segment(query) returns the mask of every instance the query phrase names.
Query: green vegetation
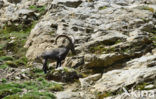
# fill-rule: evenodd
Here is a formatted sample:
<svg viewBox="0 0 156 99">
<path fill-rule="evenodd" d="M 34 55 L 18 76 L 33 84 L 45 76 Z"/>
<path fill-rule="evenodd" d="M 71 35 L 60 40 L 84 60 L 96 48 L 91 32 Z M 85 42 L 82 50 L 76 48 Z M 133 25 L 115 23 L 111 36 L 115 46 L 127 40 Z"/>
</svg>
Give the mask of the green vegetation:
<svg viewBox="0 0 156 99">
<path fill-rule="evenodd" d="M 8 67 L 8 66 L 16 68 L 20 66 L 26 65 L 27 63 L 28 62 L 26 57 L 22 57 L 18 59 L 15 58 L 11 56 L 0 56 L 0 61 L 4 62 L 0 65 L 0 69 L 4 69 Z"/>
<path fill-rule="evenodd" d="M 156 46 L 156 34 L 152 36 L 152 40 L 155 47 Z"/>
<path fill-rule="evenodd" d="M 97 9 L 102 10 L 103 10 L 107 8 L 106 6 L 102 6 L 104 7 L 100 7 Z"/>
<path fill-rule="evenodd" d="M 5 64 L 1 64 L 3 65 L 0 65 L 0 69 L 4 69 L 8 67 L 9 66 Z"/>
<path fill-rule="evenodd" d="M 1 82 L 4 83 L 6 83 L 8 81 L 4 78 L 2 78 Z"/>
<path fill-rule="evenodd" d="M 8 60 L 12 61 L 13 59 L 13 57 L 11 56 L 1 56 L 0 59 L 0 61 L 10 61 Z"/>
<path fill-rule="evenodd" d="M 34 79 L 39 77 L 43 77 L 44 78 L 46 76 L 43 71 L 44 70 L 37 68 L 32 68 L 34 67 L 30 68 L 30 69 L 29 73 L 26 74 L 30 76 L 30 78 Z"/>
<path fill-rule="evenodd" d="M 38 78 L 38 79 L 31 81 L 25 81 L 21 83 L 14 83 L 16 82 L 5 83 L 7 82 L 0 84 L 0 98 L 8 99 L 12 98 L 11 99 L 17 98 L 18 99 L 20 98 L 21 99 L 38 99 L 38 97 L 43 97 L 40 99 L 44 98 L 42 99 L 55 99 L 55 96 L 50 92 L 53 91 L 59 91 L 63 90 L 63 86 L 59 84 L 53 82 L 49 82 L 46 80 L 42 78 Z M 23 95 L 21 94 L 24 90 L 28 93 L 23 94 Z M 40 91 L 41 90 L 43 91 Z"/>
<path fill-rule="evenodd" d="M 92 46 L 89 48 L 89 52 L 97 54 L 106 53 L 114 52 L 116 50 L 113 48 L 106 48 L 105 45 L 101 44 L 100 44 L 96 46 Z"/>
<path fill-rule="evenodd" d="M 156 79 L 155 81 L 151 83 L 145 82 L 139 84 L 135 86 L 135 90 L 148 90 L 155 89 L 156 87 Z M 147 88 L 145 87 L 151 84 L 155 85 L 153 86 L 155 87 L 149 88 Z"/>
<path fill-rule="evenodd" d="M 30 92 L 21 96 L 19 94 L 11 95 L 8 96 L 2 99 L 56 99 L 54 95 L 50 93 L 46 92 Z"/>
<path fill-rule="evenodd" d="M 112 96 L 114 94 L 111 92 L 105 91 L 107 92 L 102 92 L 104 93 L 99 92 L 96 94 L 96 98 L 99 99 L 104 99 L 105 97 Z"/>
<path fill-rule="evenodd" d="M 154 9 L 150 7 L 146 6 L 140 6 L 139 9 L 143 10 L 147 10 L 152 12 L 153 13 L 154 13 Z"/>
<path fill-rule="evenodd" d="M 26 41 L 27 37 L 29 34 L 32 28 L 35 26 L 36 22 L 35 20 L 34 22 L 33 22 L 29 25 L 25 26 L 27 25 L 21 25 L 23 24 L 17 25 L 14 24 L 10 25 L 4 25 L 3 28 L 0 29 L 0 62 L 1 60 L 2 64 L 0 64 L 0 69 L 3 69 L 9 67 L 7 66 L 13 67 L 17 67 L 22 66 L 27 64 L 27 62 L 28 62 L 26 57 L 25 56 L 26 51 L 27 49 L 23 47 Z M 8 54 L 9 52 L 9 56 Z"/>
<path fill-rule="evenodd" d="M 43 15 L 46 11 L 46 6 L 40 6 L 32 5 L 28 7 L 30 8 L 28 9 L 34 10 L 39 13 L 41 14 L 39 15 Z"/>
<path fill-rule="evenodd" d="M 114 41 L 100 42 L 96 44 L 89 47 L 89 52 L 97 54 L 106 53 L 116 52 L 114 51 L 117 50 L 113 47 L 109 47 L 106 45 L 114 45 L 122 42 L 123 41 L 119 39 L 115 41 Z"/>
</svg>

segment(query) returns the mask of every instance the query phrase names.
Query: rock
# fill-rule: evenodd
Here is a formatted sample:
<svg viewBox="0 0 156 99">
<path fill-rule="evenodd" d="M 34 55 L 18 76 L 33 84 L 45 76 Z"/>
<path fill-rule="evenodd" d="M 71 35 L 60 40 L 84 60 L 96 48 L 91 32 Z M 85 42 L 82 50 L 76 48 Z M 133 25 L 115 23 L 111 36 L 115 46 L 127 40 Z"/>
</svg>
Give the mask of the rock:
<svg viewBox="0 0 156 99">
<path fill-rule="evenodd" d="M 155 55 L 147 54 L 146 55 L 139 58 L 134 59 L 128 62 L 127 62 L 126 66 L 122 69 L 117 70 L 113 70 L 103 74 L 102 78 L 95 83 L 94 87 L 95 89 L 93 90 L 101 92 L 107 91 L 111 91 L 112 92 L 118 90 L 118 89 L 124 87 L 122 86 L 126 86 L 136 83 L 140 83 L 144 81 L 146 81 L 150 79 L 154 79 L 156 75 L 154 72 L 156 71 L 156 67 L 155 66 L 151 67 L 148 67 L 148 63 L 149 64 L 154 61 L 155 61 L 156 57 Z"/>
<path fill-rule="evenodd" d="M 54 5 L 55 4 L 58 3 L 59 4 L 63 4 L 68 7 L 78 8 L 77 7 L 82 3 L 82 0 L 62 0 L 64 1 L 60 0 L 53 0 Z"/>
<path fill-rule="evenodd" d="M 57 99 L 82 99 L 82 96 L 81 98 L 80 93 L 76 92 L 64 91 L 66 92 L 60 92 L 56 94 Z"/>
<path fill-rule="evenodd" d="M 150 89 L 154 88 L 154 85 L 150 84 L 150 85 L 145 86 L 145 89 Z"/>
<path fill-rule="evenodd" d="M 142 91 L 136 90 L 131 91 L 133 92 L 125 93 L 125 92 L 121 94 L 114 96 L 107 97 L 104 99 L 138 99 L 142 98 L 149 99 L 155 99 L 156 97 L 156 93 L 155 95 L 156 90 L 155 89 L 153 90 L 140 90 Z"/>
<path fill-rule="evenodd" d="M 64 82 L 72 82 L 76 79 L 80 78 L 81 76 L 77 71 L 71 68 L 64 67 L 60 67 L 60 68 L 55 69 L 49 72 L 46 76 L 47 79 L 50 80 L 54 80 Z"/>
<path fill-rule="evenodd" d="M 76 68 L 83 65 L 84 63 L 84 57 L 70 57 L 65 59 L 65 63 L 62 65 L 68 67 Z"/>
<path fill-rule="evenodd" d="M 127 68 L 129 69 L 132 68 L 130 69 L 140 68 L 144 68 L 149 67 L 156 66 L 155 62 L 156 58 L 156 55 L 147 54 L 143 56 L 132 60 L 127 62 L 126 64 L 126 68 L 125 66 L 126 70 Z"/>
<path fill-rule="evenodd" d="M 52 40 L 52 35 L 50 33 L 54 30 L 50 27 L 52 23 L 50 21 L 46 21 L 42 22 L 42 20 L 40 23 L 36 24 L 36 26 L 34 28 L 31 32 L 31 34 L 30 34 L 26 43 L 25 46 L 27 49 L 29 46 L 28 52 L 27 50 L 26 56 L 30 58 L 28 59 L 34 59 L 42 53 L 47 49 L 53 48 L 54 46 L 53 47 L 52 42 L 54 42 L 54 37 Z M 33 51 L 37 48 L 40 49 L 35 51 L 35 52 Z"/>
<path fill-rule="evenodd" d="M 101 78 L 101 74 L 95 74 L 90 76 L 89 76 L 85 78 L 80 78 L 79 80 L 81 84 L 81 88 L 85 89 L 86 88 L 90 87 L 93 83 Z"/>
<path fill-rule="evenodd" d="M 125 58 L 126 56 L 123 55 L 118 53 L 112 53 L 110 54 L 105 54 L 99 55 L 91 54 L 93 55 L 87 54 L 86 54 L 84 58 L 85 60 L 85 65 L 87 68 L 98 67 L 107 67 L 118 61 L 119 61 Z"/>
<path fill-rule="evenodd" d="M 108 91 L 113 92 L 124 86 L 132 85 L 133 84 L 137 82 L 137 83 L 145 81 L 145 80 L 154 79 L 156 76 L 155 71 L 156 73 L 156 67 L 151 67 L 153 68 L 147 68 L 137 69 L 121 70 L 114 70 L 103 74 L 102 78 L 96 82 L 97 83 L 93 86 L 93 90 L 91 91 L 95 91 L 102 92 L 102 93 Z"/>
</svg>

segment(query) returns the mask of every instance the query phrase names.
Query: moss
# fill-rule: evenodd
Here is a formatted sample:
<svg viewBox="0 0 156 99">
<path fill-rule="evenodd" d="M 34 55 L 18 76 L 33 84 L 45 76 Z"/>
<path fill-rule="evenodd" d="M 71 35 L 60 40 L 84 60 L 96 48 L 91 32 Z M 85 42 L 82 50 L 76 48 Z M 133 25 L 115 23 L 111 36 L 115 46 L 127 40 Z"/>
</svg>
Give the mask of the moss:
<svg viewBox="0 0 156 99">
<path fill-rule="evenodd" d="M 154 35 L 153 35 L 151 39 L 153 42 L 154 46 L 156 46 L 156 34 Z"/>
<path fill-rule="evenodd" d="M 97 99 L 104 99 L 105 97 L 112 96 L 114 94 L 111 92 L 105 91 L 107 92 L 100 93 L 102 92 L 98 92 L 96 95 Z"/>
<path fill-rule="evenodd" d="M 110 53 L 115 51 L 115 49 L 113 48 L 106 48 L 105 45 L 101 44 L 100 44 L 96 46 L 93 46 L 89 47 L 89 52 L 97 54 L 106 53 Z"/>
<path fill-rule="evenodd" d="M 104 7 L 100 7 L 97 9 L 102 10 L 103 10 L 107 8 L 106 6 L 102 6 Z"/>
<path fill-rule="evenodd" d="M 138 8 L 142 10 L 147 10 L 153 13 L 154 13 L 154 9 L 150 7 L 146 6 L 142 6 Z"/>
<path fill-rule="evenodd" d="M 49 87 L 49 90 L 52 91 L 63 91 L 63 89 L 64 89 L 62 85 L 55 83 L 53 83 L 53 85 Z"/>
<path fill-rule="evenodd" d="M 106 53 L 110 53 L 115 52 L 116 49 L 114 47 L 110 47 L 106 46 L 109 45 L 109 46 L 117 44 L 123 42 L 123 40 L 119 39 L 115 39 L 115 40 L 103 42 L 98 42 L 98 43 L 93 45 L 88 48 L 89 50 L 89 52 L 97 54 Z"/>
</svg>

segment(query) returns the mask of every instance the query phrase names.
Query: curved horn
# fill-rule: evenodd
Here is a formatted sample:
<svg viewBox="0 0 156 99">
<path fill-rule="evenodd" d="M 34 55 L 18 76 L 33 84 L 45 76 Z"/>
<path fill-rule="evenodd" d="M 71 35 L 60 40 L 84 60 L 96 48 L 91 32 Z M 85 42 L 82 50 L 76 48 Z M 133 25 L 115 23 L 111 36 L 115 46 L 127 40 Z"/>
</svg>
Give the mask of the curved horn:
<svg viewBox="0 0 156 99">
<path fill-rule="evenodd" d="M 57 44 L 57 40 L 61 37 L 66 37 L 69 41 L 70 43 L 74 44 L 74 42 L 72 42 L 71 38 L 66 35 L 58 35 L 55 40 L 55 44 Z"/>
<path fill-rule="evenodd" d="M 69 41 L 71 46 L 71 50 L 73 54 L 76 54 L 75 50 L 74 45 L 75 40 L 72 42 L 71 38 L 67 36 L 62 34 L 62 35 L 57 36 L 55 40 L 55 44 L 57 44 L 57 42 L 58 38 L 62 37 L 66 37 Z"/>
<path fill-rule="evenodd" d="M 73 44 L 75 43 L 75 39 L 73 35 L 74 34 L 69 34 L 72 36 L 72 40 Z"/>
</svg>

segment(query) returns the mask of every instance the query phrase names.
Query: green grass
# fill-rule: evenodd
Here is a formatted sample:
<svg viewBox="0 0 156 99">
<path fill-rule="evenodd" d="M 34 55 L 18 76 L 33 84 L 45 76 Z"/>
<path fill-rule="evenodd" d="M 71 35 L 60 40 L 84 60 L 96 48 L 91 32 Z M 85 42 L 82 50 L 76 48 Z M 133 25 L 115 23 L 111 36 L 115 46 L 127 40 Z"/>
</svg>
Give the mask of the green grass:
<svg viewBox="0 0 156 99">
<path fill-rule="evenodd" d="M 35 91 L 37 92 L 30 92 L 23 95 L 22 96 L 18 94 L 12 95 L 10 95 L 2 99 L 56 99 L 54 95 L 52 93 L 46 92 L 39 92 Z"/>
<path fill-rule="evenodd" d="M 0 59 L 0 61 L 8 61 L 11 60 L 9 61 L 13 60 L 13 57 L 12 56 L 1 56 Z"/>
<path fill-rule="evenodd" d="M 4 69 L 8 67 L 8 66 L 16 68 L 22 66 L 26 66 L 28 61 L 26 57 L 22 57 L 18 59 L 14 58 L 16 57 L 8 56 L 0 56 L 0 61 L 4 63 L 1 65 L 0 64 L 0 69 Z"/>
<path fill-rule="evenodd" d="M 30 99 L 27 97 L 32 97 L 32 99 L 36 98 L 41 97 L 45 99 L 55 99 L 55 97 L 52 93 L 51 91 L 61 91 L 63 90 L 63 86 L 57 83 L 51 82 L 48 81 L 42 78 L 38 78 L 38 79 L 31 81 L 26 81 L 19 83 L 12 82 L 8 83 L 7 82 L 0 84 L 0 98 L 9 99 L 9 98 L 13 99 L 17 97 L 17 99 L 19 98 L 22 99 Z M 25 90 L 28 92 L 22 95 L 23 90 Z M 41 90 L 43 91 L 40 91 Z"/>
<path fill-rule="evenodd" d="M 40 6 L 32 5 L 28 7 L 30 8 L 28 9 L 34 10 L 42 15 L 44 14 L 46 10 L 46 6 Z"/>
<path fill-rule="evenodd" d="M 4 84 L 0 84 L 0 98 L 2 98 L 8 95 L 17 94 L 15 93 L 22 92 L 21 87 L 23 87 L 18 84 L 12 83 L 5 84 L 7 83 L 2 83 Z"/>
<path fill-rule="evenodd" d="M 5 64 L 1 64 L 3 65 L 0 65 L 0 69 L 4 69 L 8 67 L 9 66 Z"/>
<path fill-rule="evenodd" d="M 156 46 L 156 34 L 152 36 L 152 40 L 155 47 Z"/>
<path fill-rule="evenodd" d="M 6 83 L 8 81 L 4 78 L 2 78 L 1 82 L 4 83 Z"/>
</svg>

